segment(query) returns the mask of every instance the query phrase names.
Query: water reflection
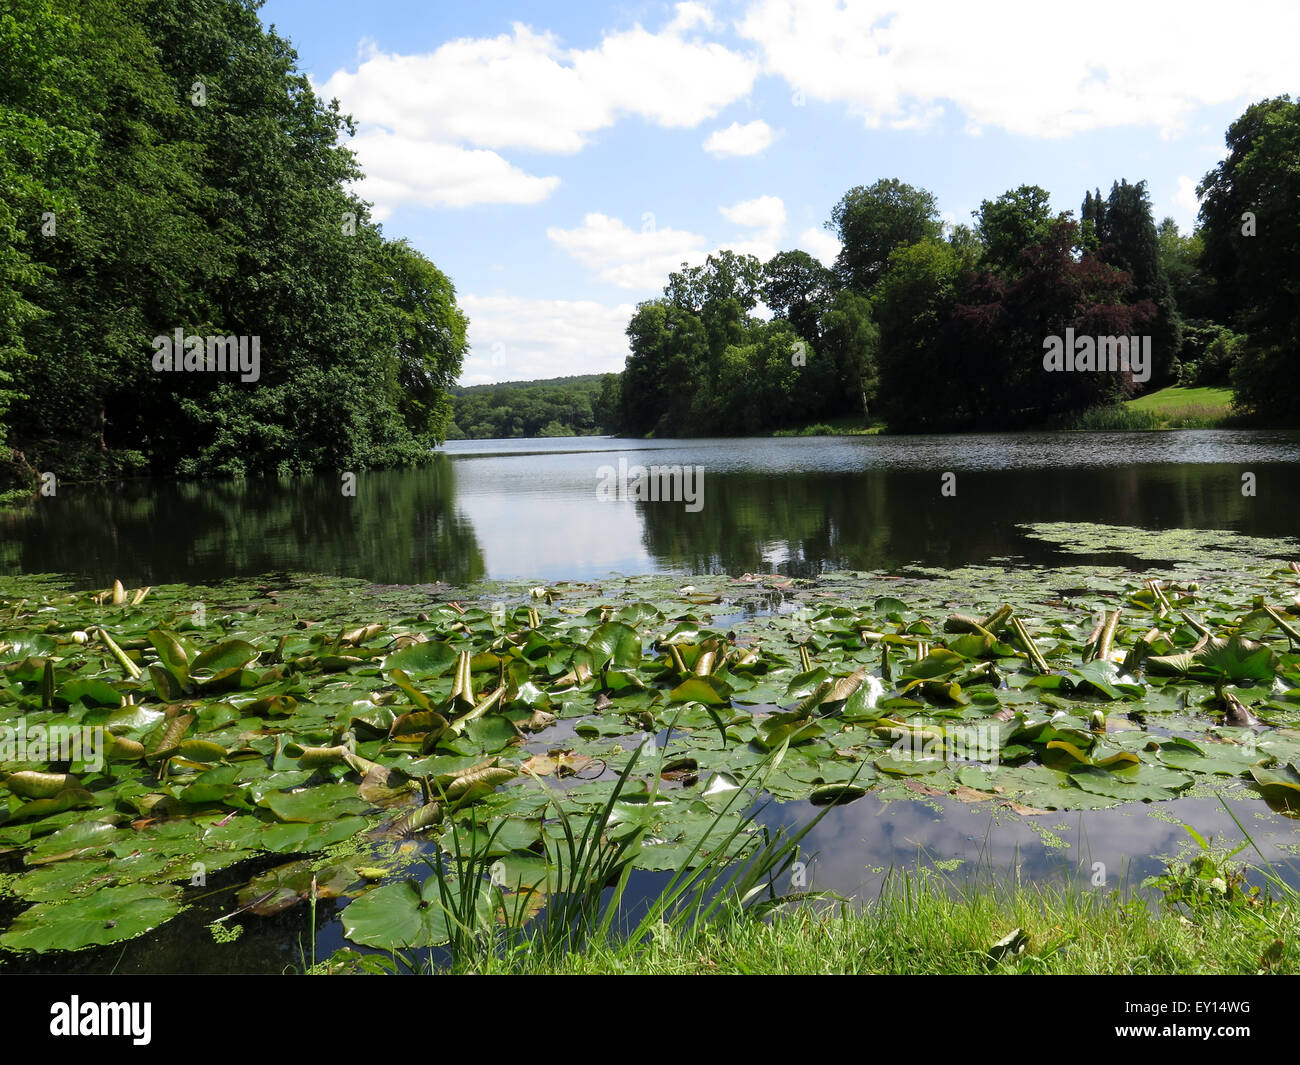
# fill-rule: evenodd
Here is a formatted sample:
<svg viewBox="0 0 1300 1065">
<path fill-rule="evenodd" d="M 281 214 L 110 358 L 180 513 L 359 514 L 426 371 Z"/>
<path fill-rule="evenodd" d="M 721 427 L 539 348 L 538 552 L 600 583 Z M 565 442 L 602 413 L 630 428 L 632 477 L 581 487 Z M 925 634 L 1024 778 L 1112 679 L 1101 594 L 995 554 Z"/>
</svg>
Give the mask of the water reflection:
<svg viewBox="0 0 1300 1065">
<path fill-rule="evenodd" d="M 108 487 L 69 485 L 25 510 L 0 513 L 0 558 L 7 573 L 67 573 L 103 585 L 118 577 L 129 585 L 214 582 L 225 578 L 297 571 L 364 577 L 381 583 L 469 582 L 485 576 L 485 566 L 471 527 L 457 509 L 455 463 L 440 454 L 426 469 L 358 474 L 353 495 L 345 495 L 343 478 L 251 478 L 227 481 L 178 482 L 136 479 Z"/>
<path fill-rule="evenodd" d="M 965 804 L 943 796 L 920 802 L 886 802 L 870 792 L 858 801 L 831 809 L 804 839 L 809 889 L 835 892 L 862 901 L 878 894 L 888 872 L 940 866 L 953 884 L 1015 881 L 1104 890 L 1137 890 L 1145 878 L 1165 872 L 1164 857 L 1177 858 L 1195 848 L 1184 823 L 1229 851 L 1247 841 L 1218 798 L 1184 798 L 1162 803 L 1132 803 L 1106 810 L 1058 812 L 1024 817 L 986 803 Z M 1295 822 L 1265 809 L 1254 795 L 1228 804 L 1259 847 L 1259 853 L 1248 846 L 1234 861 L 1259 867 L 1266 860 L 1291 886 L 1300 888 L 1300 872 L 1294 864 Z M 793 832 L 818 812 L 810 803 L 771 804 L 762 814 L 763 823 Z M 1251 883 L 1264 884 L 1257 867 L 1250 875 Z"/>
<path fill-rule="evenodd" d="M 64 572 L 101 586 L 116 577 L 129 583 L 208 582 L 224 577 L 304 570 L 391 583 L 468 582 L 480 578 L 595 579 L 614 573 L 779 571 L 804 576 L 826 569 L 888 570 L 912 564 L 947 567 L 1011 558 L 1038 565 L 1059 561 L 1050 547 L 1015 528 L 1025 522 L 1084 521 L 1151 528 L 1213 528 L 1280 537 L 1296 532 L 1290 503 L 1300 489 L 1300 434 L 1292 432 L 1191 431 L 1111 434 L 1046 433 L 915 437 L 646 441 L 595 439 L 456 442 L 424 469 L 360 474 L 352 498 L 335 477 L 184 483 L 134 480 L 110 487 L 69 485 L 30 508 L 0 515 L 4 572 Z M 621 460 L 633 465 L 704 466 L 704 508 L 692 513 L 683 502 L 600 501 L 600 470 Z M 1116 561 L 1122 543 L 1099 543 L 1093 561 Z M 1241 474 L 1255 473 L 1258 494 L 1242 496 Z M 943 473 L 955 473 L 955 497 L 940 492 Z"/>
</svg>

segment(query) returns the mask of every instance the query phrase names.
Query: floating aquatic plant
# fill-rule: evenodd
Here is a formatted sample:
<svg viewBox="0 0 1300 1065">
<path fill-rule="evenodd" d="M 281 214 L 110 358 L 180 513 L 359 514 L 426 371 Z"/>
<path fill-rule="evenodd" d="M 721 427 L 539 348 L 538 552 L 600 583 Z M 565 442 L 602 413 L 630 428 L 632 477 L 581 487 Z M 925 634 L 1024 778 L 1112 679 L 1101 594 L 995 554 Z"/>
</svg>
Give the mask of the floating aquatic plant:
<svg viewBox="0 0 1300 1065">
<path fill-rule="evenodd" d="M 1291 816 L 1300 797 L 1300 573 L 1274 559 L 1241 559 L 1235 572 L 1197 583 L 1181 570 L 1143 577 L 1097 568 L 1009 575 L 911 574 L 895 580 L 833 573 L 816 580 L 702 578 L 680 593 L 663 580 L 477 588 L 478 596 L 298 579 L 267 585 L 61 592 L 19 579 L 0 609 L 0 848 L 22 864 L 5 888 L 29 905 L 0 936 L 6 950 L 77 949 L 148 933 L 207 891 L 206 876 L 258 858 L 258 867 L 230 889 L 229 912 L 247 921 L 319 897 L 345 900 L 344 923 L 365 943 L 388 907 L 412 912 L 391 927 L 390 941 L 435 940 L 454 931 L 426 905 L 454 875 L 413 887 L 402 877 L 422 854 L 454 865 L 487 849 L 532 921 L 557 902 L 557 873 L 602 852 L 570 848 L 566 827 L 610 810 L 603 829 L 638 841 L 619 853 L 619 870 L 674 870 L 737 857 L 749 830 L 729 801 L 761 764 L 763 795 L 829 807 L 875 792 L 885 799 L 940 795 L 1024 814 L 1161 801 L 1198 789 L 1234 789 Z M 101 895 L 121 912 L 100 918 Z"/>
</svg>

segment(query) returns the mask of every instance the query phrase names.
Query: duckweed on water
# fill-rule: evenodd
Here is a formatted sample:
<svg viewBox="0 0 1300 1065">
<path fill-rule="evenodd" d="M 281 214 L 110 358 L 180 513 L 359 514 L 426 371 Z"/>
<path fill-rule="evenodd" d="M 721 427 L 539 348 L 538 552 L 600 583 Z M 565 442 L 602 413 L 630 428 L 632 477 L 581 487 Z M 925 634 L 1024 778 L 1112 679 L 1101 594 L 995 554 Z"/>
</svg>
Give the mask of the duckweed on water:
<svg viewBox="0 0 1300 1065">
<path fill-rule="evenodd" d="M 1205 543 L 1199 569 L 1178 563 L 1146 578 L 1109 568 L 875 576 L 696 578 L 683 590 L 661 577 L 533 588 L 503 583 L 460 592 L 286 576 L 272 584 L 67 592 L 50 579 L 9 579 L 0 606 L 0 853 L 7 862 L 0 886 L 16 915 L 0 935 L 6 951 L 71 950 L 121 941 L 156 929 L 206 893 L 209 874 L 236 866 L 249 871 L 229 895 L 229 916 L 258 920 L 318 898 L 352 899 L 342 924 L 362 944 L 423 946 L 448 934 L 422 903 L 433 888 L 402 879 L 424 843 L 452 854 L 491 848 L 494 880 L 531 912 L 542 910 L 563 846 L 559 814 L 588 818 L 607 802 L 633 751 L 640 757 L 609 822 L 641 830 L 632 865 L 643 870 L 677 870 L 706 838 L 742 849 L 749 826 L 724 803 L 774 748 L 789 747 L 763 785 L 778 800 L 848 803 L 871 790 L 890 800 L 940 796 L 1007 807 L 1023 816 L 1169 800 L 1192 789 L 1250 795 L 1288 816 L 1300 809 L 1300 570 L 1269 556 L 1287 545 L 1259 545 L 1252 555 L 1234 538 L 1231 567 Z M 1175 551 L 1156 539 L 1143 552 Z"/>
</svg>

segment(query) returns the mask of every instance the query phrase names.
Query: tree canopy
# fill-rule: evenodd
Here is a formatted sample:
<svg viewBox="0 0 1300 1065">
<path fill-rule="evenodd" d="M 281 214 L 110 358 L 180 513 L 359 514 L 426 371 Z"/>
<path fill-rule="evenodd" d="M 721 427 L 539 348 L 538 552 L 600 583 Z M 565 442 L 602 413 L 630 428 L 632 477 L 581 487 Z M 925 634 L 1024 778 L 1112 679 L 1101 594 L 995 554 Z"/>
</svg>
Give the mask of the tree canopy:
<svg viewBox="0 0 1300 1065">
<path fill-rule="evenodd" d="M 1233 385 L 1239 410 L 1281 424 L 1300 424 L 1300 257 L 1300 216 L 1292 209 L 1300 197 L 1300 104 L 1284 96 L 1254 104 L 1228 129 L 1228 155 L 1201 182 L 1200 226 L 1185 235 L 1169 217 L 1156 224 L 1146 182 L 1116 178 L 1108 191 L 1086 190 L 1079 214 L 1052 211 L 1049 191 L 1026 183 L 980 203 L 972 225 L 943 226 L 934 194 L 892 177 L 853 187 L 833 206 L 826 225 L 842 242 L 832 269 L 801 249 L 784 250 L 764 263 L 725 250 L 671 275 L 662 298 L 641 303 L 627 328 L 631 353 L 617 383 L 617 414 L 603 424 L 634 435 L 759 432 L 836 416 L 882 417 L 889 428 L 930 431 L 1068 424 L 1083 412 L 1170 384 Z M 1066 338 L 1074 338 L 1080 365 L 1063 355 Z"/>
<path fill-rule="evenodd" d="M 423 461 L 446 432 L 451 410 L 444 393 L 460 371 L 467 326 L 449 279 L 409 244 L 388 240 L 347 186 L 361 174 L 342 138 L 351 120 L 315 96 L 290 44 L 260 22 L 252 0 L 14 0 L 0 16 L 0 257 L 0 417 L 11 481 L 29 483 L 36 469 L 76 478 L 135 472 L 198 474 L 362 468 Z M 238 340 L 250 356 L 256 337 L 257 373 L 159 372 L 153 340 L 179 331 L 208 352 Z"/>
</svg>

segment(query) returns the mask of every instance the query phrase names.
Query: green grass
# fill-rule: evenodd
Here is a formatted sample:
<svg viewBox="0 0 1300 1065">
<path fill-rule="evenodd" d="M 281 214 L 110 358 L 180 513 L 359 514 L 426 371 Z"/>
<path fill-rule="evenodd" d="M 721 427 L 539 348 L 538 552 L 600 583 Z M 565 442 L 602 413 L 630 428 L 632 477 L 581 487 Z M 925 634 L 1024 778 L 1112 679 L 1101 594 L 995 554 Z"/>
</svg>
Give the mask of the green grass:
<svg viewBox="0 0 1300 1065">
<path fill-rule="evenodd" d="M 1233 410 L 1233 394 L 1230 389 L 1209 387 L 1187 388 L 1174 386 L 1162 389 L 1137 399 L 1107 407 L 1098 407 L 1068 418 L 1057 427 L 1085 431 L 1129 431 L 1140 430 L 1224 428 L 1244 424 L 1244 414 Z"/>
<path fill-rule="evenodd" d="M 1223 416 L 1229 412 L 1233 401 L 1233 392 L 1230 388 L 1208 387 L 1187 388 L 1171 386 L 1127 402 L 1126 407 L 1135 410 L 1150 410 L 1163 413 L 1169 413 L 1191 409 L 1202 410 Z"/>
<path fill-rule="evenodd" d="M 778 917 L 769 923 L 740 920 L 725 926 L 667 934 L 637 948 L 592 945 L 587 951 L 524 971 L 555 974 L 977 974 L 993 972 L 1031 974 L 1254 974 L 1264 967 L 1265 952 L 1274 949 L 1265 966 L 1275 972 L 1300 973 L 1300 920 L 1294 910 L 1277 911 L 1268 917 L 1227 912 L 1188 922 L 1177 913 L 1153 911 L 1142 902 L 1072 891 L 1031 888 L 953 898 L 931 877 L 906 879 L 861 914 L 798 912 Z M 1022 952 L 997 958 L 993 946 L 1018 928 L 1026 935 Z"/>
<path fill-rule="evenodd" d="M 859 913 L 844 906 L 817 912 L 805 906 L 763 921 L 740 914 L 728 920 L 700 925 L 664 924 L 635 944 L 606 937 L 588 940 L 582 950 L 557 956 L 546 952 L 483 956 L 473 971 L 488 974 L 580 975 L 587 974 L 715 975 L 738 974 L 1112 974 L 1140 975 L 1300 973 L 1300 911 L 1289 897 L 1260 910 L 1242 905 L 1187 909 L 1154 908 L 1120 890 L 1031 886 L 954 890 L 938 873 L 922 872 L 892 877 L 883 893 Z M 349 951 L 317 969 L 324 972 L 357 971 L 362 957 Z M 1016 930 L 1023 932 L 1022 949 L 1014 953 L 994 948 Z"/>
<path fill-rule="evenodd" d="M 1190 388 L 1171 386 L 1125 403 L 1123 408 L 1130 416 L 1151 419 L 1154 423 L 1150 428 L 1220 428 L 1236 424 L 1241 416 L 1233 412 L 1234 394 L 1230 388 L 1208 387 Z"/>
<path fill-rule="evenodd" d="M 811 436 L 872 435 L 879 433 L 884 426 L 884 422 L 876 421 L 866 424 L 863 417 L 859 415 L 846 415 L 802 426 L 775 430 L 771 435 L 778 437 Z"/>
<path fill-rule="evenodd" d="M 774 880 L 789 869 L 806 828 L 791 839 L 770 839 L 737 868 L 715 857 L 690 874 L 684 867 L 631 931 L 619 935 L 611 918 L 627 885 L 626 869 L 616 856 L 594 876 L 569 877 L 581 900 L 576 907 L 560 897 L 561 927 L 516 928 L 508 950 L 498 950 L 501 926 L 486 935 L 474 917 L 474 904 L 459 908 L 466 937 L 450 944 L 451 968 L 406 957 L 363 956 L 347 948 L 311 970 L 317 973 L 400 972 L 556 975 L 928 974 L 1162 975 L 1300 973 L 1300 895 L 1265 858 L 1236 814 L 1223 803 L 1246 840 L 1230 853 L 1184 824 L 1197 848 L 1187 860 L 1167 860 L 1165 873 L 1141 884 L 1160 896 L 1152 905 L 1122 879 L 1111 888 L 1089 888 L 1087 876 L 1065 885 L 1013 883 L 980 866 L 975 879 L 959 885 L 935 868 L 888 874 L 878 895 L 859 910 L 816 893 L 776 896 Z M 1252 847 L 1262 862 L 1263 887 L 1248 884 L 1245 868 L 1230 859 Z M 609 810 L 586 825 L 582 846 L 605 835 L 609 827 Z M 601 885 L 617 880 L 614 896 L 598 925 Z M 464 882 L 481 887 L 481 868 Z M 506 926 L 517 920 L 502 910 Z"/>
</svg>

